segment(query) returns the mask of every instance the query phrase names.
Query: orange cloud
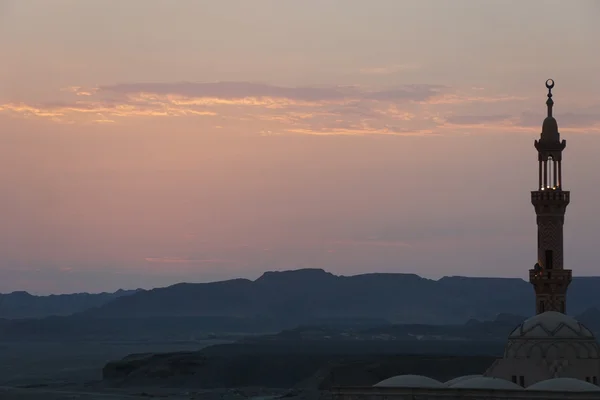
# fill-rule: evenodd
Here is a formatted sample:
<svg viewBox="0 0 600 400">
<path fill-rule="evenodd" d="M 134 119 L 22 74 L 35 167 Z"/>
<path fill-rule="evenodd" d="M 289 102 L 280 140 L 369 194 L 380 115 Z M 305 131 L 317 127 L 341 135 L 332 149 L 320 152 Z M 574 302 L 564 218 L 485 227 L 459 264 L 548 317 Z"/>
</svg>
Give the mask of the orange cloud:
<svg viewBox="0 0 600 400">
<path fill-rule="evenodd" d="M 190 115 L 209 116 L 215 116 L 218 114 L 214 111 L 191 109 L 185 109 L 178 107 L 173 107 L 168 104 L 142 104 L 139 102 L 113 104 L 113 103 L 101 101 L 76 101 L 72 103 L 66 103 L 30 105 L 23 103 L 9 103 L 0 105 L 0 112 L 6 112 L 26 118 L 31 117 L 45 118 L 55 122 L 77 122 L 88 121 L 100 123 L 113 122 L 117 121 L 113 118 L 126 117 L 173 117 Z"/>
<path fill-rule="evenodd" d="M 91 96 L 95 94 L 96 90 L 97 89 L 83 89 L 82 87 L 78 86 L 73 86 L 71 87 L 67 87 L 62 89 L 62 91 L 76 94 L 78 96 Z"/>
<path fill-rule="evenodd" d="M 387 128 L 380 129 L 368 128 L 361 129 L 337 128 L 327 129 L 326 127 L 319 130 L 305 129 L 288 129 L 287 132 L 291 133 L 311 135 L 319 135 L 323 136 L 332 135 L 349 135 L 353 136 L 372 135 L 391 135 L 414 136 L 430 135 L 436 133 L 432 130 L 398 130 Z"/>
<path fill-rule="evenodd" d="M 432 105 L 445 104 L 477 103 L 487 103 L 510 102 L 518 102 L 528 100 L 528 97 L 503 95 L 491 96 L 478 96 L 467 93 L 448 93 L 446 94 L 442 94 L 429 100 L 423 102 L 423 103 Z"/>
<path fill-rule="evenodd" d="M 394 65 L 374 67 L 370 67 L 362 68 L 358 71 L 362 74 L 371 75 L 388 75 L 396 73 L 414 70 L 419 69 L 419 65 L 415 64 L 394 64 Z"/>
<path fill-rule="evenodd" d="M 525 112 L 515 116 L 505 115 L 450 115 L 445 118 L 445 123 L 441 124 L 440 129 L 445 130 L 461 130 L 476 129 L 480 131 L 494 131 L 519 132 L 533 134 L 541 132 L 541 122 L 544 117 L 544 114 L 533 114 Z M 565 113 L 557 116 L 560 125 L 559 130 L 565 133 L 600 133 L 600 114 L 579 114 Z"/>
<path fill-rule="evenodd" d="M 457 132 L 466 133 L 504 131 L 529 132 L 539 130 L 544 111 L 543 96 L 536 102 L 539 113 L 515 112 L 515 106 L 533 104 L 532 100 L 524 96 L 512 96 L 504 94 L 487 94 L 485 89 L 477 87 L 459 89 L 436 85 L 405 85 L 388 88 L 368 88 L 356 86 L 286 87 L 245 82 L 181 83 L 145 83 L 110 85 L 92 88 L 70 87 L 64 89 L 64 93 L 73 98 L 60 102 L 35 104 L 31 103 L 9 103 L 0 105 L 0 111 L 16 117 L 45 119 L 59 123 L 72 123 L 117 124 L 126 118 L 193 118 L 200 117 L 215 118 L 213 128 L 246 134 L 267 135 L 300 134 L 307 135 L 424 135 Z M 566 112 L 564 118 L 565 132 L 600 132 L 600 113 L 570 114 Z M 487 109 L 486 103 L 495 103 L 494 109 L 498 114 L 486 115 L 475 112 Z"/>
</svg>

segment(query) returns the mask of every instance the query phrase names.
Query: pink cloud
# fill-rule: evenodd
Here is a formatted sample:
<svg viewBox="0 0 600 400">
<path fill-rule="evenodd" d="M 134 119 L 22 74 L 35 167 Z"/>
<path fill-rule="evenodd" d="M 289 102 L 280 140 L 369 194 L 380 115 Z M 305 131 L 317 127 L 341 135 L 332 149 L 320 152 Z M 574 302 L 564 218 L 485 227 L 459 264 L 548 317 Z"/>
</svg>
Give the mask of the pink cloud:
<svg viewBox="0 0 600 400">
<path fill-rule="evenodd" d="M 143 259 L 148 263 L 169 264 L 225 264 L 232 263 L 232 260 L 220 259 L 193 259 L 182 257 L 147 257 Z"/>
<path fill-rule="evenodd" d="M 338 240 L 331 243 L 335 245 L 350 246 L 363 246 L 386 247 L 412 247 L 413 244 L 403 241 L 382 240 L 376 239 L 370 239 L 366 240 Z"/>
<path fill-rule="evenodd" d="M 539 129 L 544 110 L 544 94 L 534 99 L 522 96 L 493 93 L 479 87 L 454 88 L 440 85 L 416 84 L 374 88 L 351 86 L 286 87 L 267 84 L 246 82 L 226 82 L 204 83 L 180 82 L 176 83 L 135 83 L 108 85 L 93 88 L 71 87 L 64 89 L 63 94 L 72 97 L 55 102 L 31 104 L 25 102 L 0 104 L 0 113 L 22 118 L 47 120 L 59 123 L 85 123 L 115 125 L 132 118 L 204 118 L 209 132 L 220 130 L 265 136 L 295 135 L 346 136 L 385 135 L 390 136 L 427 136 L 440 133 L 448 134 L 509 131 L 530 133 Z M 564 132 L 600 132 L 600 114 L 594 110 L 584 113 L 573 113 L 565 106 L 557 106 L 557 116 L 568 128 Z M 537 112 L 524 111 L 535 99 Z M 486 103 L 492 104 L 496 113 L 490 114 Z"/>
</svg>

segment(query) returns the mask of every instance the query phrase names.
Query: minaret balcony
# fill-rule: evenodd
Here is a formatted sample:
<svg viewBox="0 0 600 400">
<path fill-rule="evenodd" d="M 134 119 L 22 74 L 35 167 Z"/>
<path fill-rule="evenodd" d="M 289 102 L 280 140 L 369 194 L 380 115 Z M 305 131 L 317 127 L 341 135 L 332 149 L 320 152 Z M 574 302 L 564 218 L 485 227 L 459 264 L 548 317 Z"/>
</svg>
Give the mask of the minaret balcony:
<svg viewBox="0 0 600 400">
<path fill-rule="evenodd" d="M 547 270 L 538 271 L 540 270 L 529 269 L 529 281 L 533 283 L 536 282 L 545 282 L 545 281 L 557 283 L 560 282 L 571 282 L 572 278 L 572 270 L 559 269 Z"/>
<path fill-rule="evenodd" d="M 570 200 L 570 192 L 549 188 L 545 189 L 531 192 L 531 199 L 532 203 L 547 202 L 568 203 Z"/>
</svg>

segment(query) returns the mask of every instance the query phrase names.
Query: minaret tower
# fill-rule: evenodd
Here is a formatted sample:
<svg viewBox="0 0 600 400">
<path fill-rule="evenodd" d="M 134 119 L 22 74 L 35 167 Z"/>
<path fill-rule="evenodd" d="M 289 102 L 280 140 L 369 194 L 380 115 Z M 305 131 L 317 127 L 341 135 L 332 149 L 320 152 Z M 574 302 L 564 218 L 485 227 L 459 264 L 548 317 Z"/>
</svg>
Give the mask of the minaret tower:
<svg viewBox="0 0 600 400">
<path fill-rule="evenodd" d="M 550 79 L 545 82 L 548 89 L 547 111 L 548 115 L 544 120 L 540 140 L 535 140 L 534 145 L 538 152 L 539 172 L 539 180 L 537 190 L 531 192 L 531 200 L 536 212 L 538 229 L 537 240 L 537 253 L 538 261 L 529 272 L 530 281 L 534 287 L 536 295 L 536 314 L 548 311 L 557 311 L 566 314 L 566 292 L 572 278 L 572 271 L 563 267 L 563 227 L 565 211 L 570 199 L 570 191 L 563 191 L 562 170 L 561 166 L 562 152 L 566 146 L 566 140 L 561 141 L 557 123 L 552 114 L 553 109 L 552 90 L 554 86 L 554 80 Z"/>
</svg>

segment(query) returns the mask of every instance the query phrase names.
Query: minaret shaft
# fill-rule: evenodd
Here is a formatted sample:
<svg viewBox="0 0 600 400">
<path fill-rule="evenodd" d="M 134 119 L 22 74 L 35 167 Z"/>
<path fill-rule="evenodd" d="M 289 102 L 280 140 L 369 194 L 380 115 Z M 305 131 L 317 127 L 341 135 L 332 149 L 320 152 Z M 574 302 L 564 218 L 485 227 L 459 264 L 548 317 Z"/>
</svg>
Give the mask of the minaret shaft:
<svg viewBox="0 0 600 400">
<path fill-rule="evenodd" d="M 539 172 L 539 182 L 538 189 L 531 192 L 531 201 L 535 209 L 538 229 L 537 252 L 537 262 L 534 268 L 529 271 L 530 279 L 536 294 L 536 314 L 548 311 L 557 311 L 566 314 L 566 293 L 572 277 L 572 270 L 564 269 L 563 248 L 563 228 L 565 212 L 570 200 L 570 192 L 562 190 L 562 152 L 566 145 L 566 141 L 561 141 L 556 121 L 552 115 L 553 100 L 551 90 L 554 86 L 554 81 L 548 80 L 546 85 L 549 90 L 547 103 L 549 113 L 544 121 L 540 140 L 533 143 L 538 152 Z"/>
<path fill-rule="evenodd" d="M 548 311 L 566 312 L 566 292 L 571 280 L 572 270 L 564 269 L 563 246 L 563 228 L 565 211 L 570 199 L 570 192 L 559 190 L 546 189 L 531 192 L 531 199 L 535 209 L 538 230 L 537 251 L 538 262 L 535 268 L 530 271 L 530 281 L 534 287 L 536 295 L 536 313 L 542 313 Z"/>
</svg>

